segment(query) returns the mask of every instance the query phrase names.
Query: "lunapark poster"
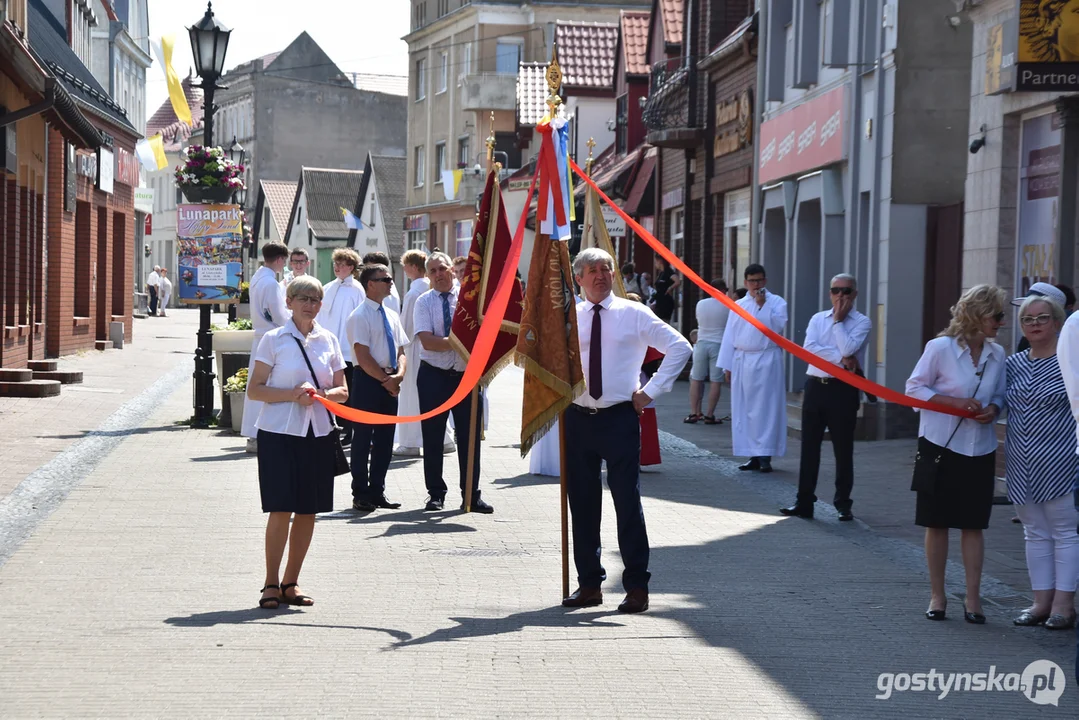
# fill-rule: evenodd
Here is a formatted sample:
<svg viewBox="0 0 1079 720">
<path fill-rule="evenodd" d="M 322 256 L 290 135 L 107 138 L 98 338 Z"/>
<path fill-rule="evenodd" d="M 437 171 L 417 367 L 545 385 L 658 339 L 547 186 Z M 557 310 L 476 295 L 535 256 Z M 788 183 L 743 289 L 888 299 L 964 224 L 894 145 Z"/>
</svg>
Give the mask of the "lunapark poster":
<svg viewBox="0 0 1079 720">
<path fill-rule="evenodd" d="M 201 204 L 199 205 L 179 205 L 177 226 L 178 246 L 178 285 L 180 302 L 190 304 L 239 302 L 243 255 L 242 214 L 239 205 Z"/>
</svg>

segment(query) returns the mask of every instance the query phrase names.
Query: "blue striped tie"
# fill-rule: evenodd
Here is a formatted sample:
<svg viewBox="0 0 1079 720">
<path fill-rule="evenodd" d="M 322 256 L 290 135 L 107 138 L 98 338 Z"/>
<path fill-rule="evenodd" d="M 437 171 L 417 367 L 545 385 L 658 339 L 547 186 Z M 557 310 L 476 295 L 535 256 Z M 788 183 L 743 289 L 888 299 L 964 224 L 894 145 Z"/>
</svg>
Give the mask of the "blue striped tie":
<svg viewBox="0 0 1079 720">
<path fill-rule="evenodd" d="M 390 361 L 390 366 L 395 373 L 397 369 L 397 353 L 393 335 L 384 307 L 379 304 L 379 311 L 382 317 L 383 325 L 385 332 Z"/>
<path fill-rule="evenodd" d="M 444 326 L 445 337 L 449 337 L 450 335 L 452 323 L 449 301 L 450 292 L 441 292 L 442 306 L 442 310 Z"/>
</svg>

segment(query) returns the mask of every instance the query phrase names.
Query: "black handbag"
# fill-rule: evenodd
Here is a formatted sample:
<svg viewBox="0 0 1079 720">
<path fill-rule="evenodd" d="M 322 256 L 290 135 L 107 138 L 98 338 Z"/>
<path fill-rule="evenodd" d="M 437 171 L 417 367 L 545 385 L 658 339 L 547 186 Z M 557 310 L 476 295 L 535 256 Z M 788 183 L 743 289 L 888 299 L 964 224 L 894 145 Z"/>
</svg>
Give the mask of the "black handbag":
<svg viewBox="0 0 1079 720">
<path fill-rule="evenodd" d="M 329 435 L 332 439 L 334 447 L 335 461 L 335 467 L 334 472 L 335 476 L 339 476 L 352 473 L 350 463 L 345 453 L 340 436 L 340 430 L 335 423 Z M 302 344 L 299 339 L 293 336 L 294 341 L 296 342 L 301 352 L 308 367 L 317 390 L 321 388 L 312 365 Z"/>
</svg>

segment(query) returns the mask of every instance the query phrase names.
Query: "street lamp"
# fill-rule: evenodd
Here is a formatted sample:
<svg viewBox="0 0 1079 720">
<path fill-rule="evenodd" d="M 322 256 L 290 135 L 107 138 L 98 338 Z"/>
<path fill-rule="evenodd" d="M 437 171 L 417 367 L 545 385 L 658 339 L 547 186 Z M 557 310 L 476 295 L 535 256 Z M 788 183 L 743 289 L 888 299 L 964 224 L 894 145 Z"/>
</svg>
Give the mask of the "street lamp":
<svg viewBox="0 0 1079 720">
<path fill-rule="evenodd" d="M 229 154 L 230 160 L 237 165 L 243 165 L 245 161 L 246 151 L 234 135 L 232 147 L 230 147 Z"/>
<path fill-rule="evenodd" d="M 201 80 L 204 93 L 204 115 L 203 144 L 207 147 L 213 147 L 213 116 L 216 109 L 213 102 L 215 89 L 225 89 L 216 82 L 223 75 L 225 59 L 231 32 L 215 18 L 212 8 L 212 2 L 208 2 L 205 14 L 196 24 L 188 28 L 191 43 L 195 71 Z M 215 375 L 213 371 L 211 320 L 211 305 L 203 304 L 200 308 L 200 325 L 195 356 L 194 387 L 194 415 L 192 425 L 196 427 L 208 427 L 212 419 L 214 404 L 213 391 Z"/>
</svg>

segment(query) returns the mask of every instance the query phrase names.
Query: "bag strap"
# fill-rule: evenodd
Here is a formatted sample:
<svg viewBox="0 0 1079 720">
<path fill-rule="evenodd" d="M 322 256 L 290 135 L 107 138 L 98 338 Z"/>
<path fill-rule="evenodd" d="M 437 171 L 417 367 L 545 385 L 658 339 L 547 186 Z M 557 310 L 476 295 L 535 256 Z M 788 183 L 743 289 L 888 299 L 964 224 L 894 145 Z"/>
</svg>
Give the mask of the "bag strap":
<svg viewBox="0 0 1079 720">
<path fill-rule="evenodd" d="M 976 396 L 984 377 L 986 366 L 989 360 L 988 356 L 982 366 L 982 370 L 978 375 L 979 379 L 974 391 L 972 397 Z M 958 430 L 962 424 L 967 418 L 963 417 L 957 423 L 943 449 L 947 449 Z"/>
<path fill-rule="evenodd" d="M 316 376 L 315 372 L 303 345 L 298 338 L 293 335 L 292 337 L 299 348 L 308 367 L 315 385 L 316 389 L 322 389 Z"/>
</svg>

